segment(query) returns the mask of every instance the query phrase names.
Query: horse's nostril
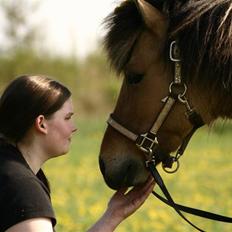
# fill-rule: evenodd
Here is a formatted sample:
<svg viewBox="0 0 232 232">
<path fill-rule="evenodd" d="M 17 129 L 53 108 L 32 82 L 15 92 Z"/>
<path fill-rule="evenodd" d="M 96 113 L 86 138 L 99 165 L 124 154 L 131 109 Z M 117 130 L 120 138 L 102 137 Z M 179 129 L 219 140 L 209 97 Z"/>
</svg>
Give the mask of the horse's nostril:
<svg viewBox="0 0 232 232">
<path fill-rule="evenodd" d="M 100 169 L 104 177 L 105 173 L 105 166 L 104 162 L 100 157 L 99 159 L 99 163 Z"/>
<path fill-rule="evenodd" d="M 148 174 L 141 170 L 143 170 L 143 163 L 139 161 L 141 160 L 132 159 L 124 160 L 124 162 L 121 160 L 110 160 L 112 161 L 107 163 L 107 162 L 101 158 L 99 158 L 99 165 L 105 181 L 110 188 L 114 189 L 118 189 L 122 187 L 127 186 L 127 187 L 136 185 L 140 183 L 144 182 L 144 178 L 148 178 L 146 174 Z"/>
</svg>

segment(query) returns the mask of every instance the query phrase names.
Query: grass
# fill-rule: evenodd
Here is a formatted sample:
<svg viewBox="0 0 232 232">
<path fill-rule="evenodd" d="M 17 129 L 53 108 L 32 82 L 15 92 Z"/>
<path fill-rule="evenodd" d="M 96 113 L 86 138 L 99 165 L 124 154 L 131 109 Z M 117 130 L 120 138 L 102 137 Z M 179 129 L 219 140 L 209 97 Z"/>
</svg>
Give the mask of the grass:
<svg viewBox="0 0 232 232">
<path fill-rule="evenodd" d="M 104 211 L 108 201 L 113 192 L 105 184 L 98 167 L 98 155 L 101 141 L 106 125 L 104 119 L 86 120 L 79 120 L 79 131 L 74 138 L 70 153 L 65 156 L 50 161 L 46 164 L 45 169 L 52 186 L 52 198 L 58 221 L 56 228 L 57 232 L 67 232 L 86 231 L 100 216 Z M 192 139 L 184 155 L 181 159 L 181 167 L 177 173 L 170 175 L 165 173 L 159 168 L 161 174 L 176 202 L 214 212 L 232 216 L 232 186 L 231 175 L 232 171 L 231 130 L 231 125 L 218 124 L 214 129 L 209 130 L 205 128 L 200 129 Z M 138 211 L 119 226 L 116 231 L 121 232 L 129 232 L 134 231 L 145 232 L 149 231 L 166 232 L 190 232 L 195 230 L 184 222 L 172 209 L 150 196 L 146 203 Z M 220 223 L 189 216 L 188 218 L 194 223 L 206 231 L 215 232 L 227 232 L 232 231 L 232 225 L 228 224 Z"/>
</svg>

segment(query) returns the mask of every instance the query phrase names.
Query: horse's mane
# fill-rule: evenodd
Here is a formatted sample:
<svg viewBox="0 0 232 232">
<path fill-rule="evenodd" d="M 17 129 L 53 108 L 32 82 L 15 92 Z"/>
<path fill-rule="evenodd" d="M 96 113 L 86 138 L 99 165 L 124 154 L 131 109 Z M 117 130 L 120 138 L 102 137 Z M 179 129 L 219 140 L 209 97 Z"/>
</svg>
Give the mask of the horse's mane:
<svg viewBox="0 0 232 232">
<path fill-rule="evenodd" d="M 168 32 L 168 42 L 172 39 L 178 38 L 181 55 L 183 76 L 189 81 L 201 79 L 200 83 L 206 86 L 216 87 L 218 91 L 225 91 L 232 96 L 232 6 L 231 0 L 166 0 L 163 8 L 168 17 L 170 22 Z M 116 70 L 120 73 L 129 59 L 134 45 L 139 35 L 145 28 L 141 15 L 136 6 L 135 0 L 127 0 L 122 3 L 113 13 L 106 18 L 106 24 L 108 28 L 108 32 L 105 38 L 105 46 L 112 64 Z M 153 0 L 146 0 L 151 3 Z"/>
</svg>

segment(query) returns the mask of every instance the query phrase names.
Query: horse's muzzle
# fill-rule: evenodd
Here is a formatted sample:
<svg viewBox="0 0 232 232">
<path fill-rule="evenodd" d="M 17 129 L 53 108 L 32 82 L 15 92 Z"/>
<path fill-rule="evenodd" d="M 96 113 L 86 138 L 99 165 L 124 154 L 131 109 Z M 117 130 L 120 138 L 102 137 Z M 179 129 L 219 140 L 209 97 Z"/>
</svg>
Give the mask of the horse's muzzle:
<svg viewBox="0 0 232 232">
<path fill-rule="evenodd" d="M 104 162 L 100 157 L 99 161 L 99 165 L 105 181 L 107 185 L 111 188 L 115 190 L 125 187 L 135 186 L 144 182 L 145 182 L 148 176 L 148 172 L 145 167 L 143 162 L 134 159 L 130 160 L 127 160 L 118 164 L 117 162 L 114 166 L 111 162 L 111 167 L 110 167 L 104 163 Z"/>
</svg>

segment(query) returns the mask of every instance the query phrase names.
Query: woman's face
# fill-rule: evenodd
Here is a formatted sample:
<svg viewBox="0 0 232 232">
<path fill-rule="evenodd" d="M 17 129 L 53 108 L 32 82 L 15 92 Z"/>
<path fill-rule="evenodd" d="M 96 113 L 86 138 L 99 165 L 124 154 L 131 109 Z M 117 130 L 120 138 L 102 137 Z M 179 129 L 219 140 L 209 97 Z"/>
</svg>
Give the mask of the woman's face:
<svg viewBox="0 0 232 232">
<path fill-rule="evenodd" d="M 72 134 L 77 130 L 72 119 L 73 111 L 73 106 L 71 98 L 69 98 L 63 105 L 60 109 L 53 114 L 52 117 L 46 120 L 46 123 L 48 131 L 47 132 L 45 146 L 49 157 L 62 155 L 68 152 L 69 150 Z"/>
</svg>

